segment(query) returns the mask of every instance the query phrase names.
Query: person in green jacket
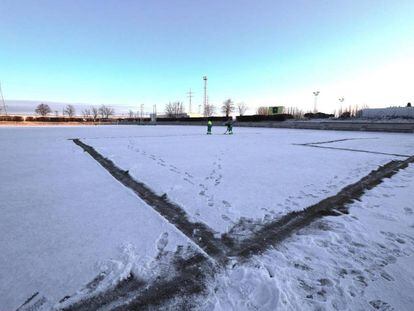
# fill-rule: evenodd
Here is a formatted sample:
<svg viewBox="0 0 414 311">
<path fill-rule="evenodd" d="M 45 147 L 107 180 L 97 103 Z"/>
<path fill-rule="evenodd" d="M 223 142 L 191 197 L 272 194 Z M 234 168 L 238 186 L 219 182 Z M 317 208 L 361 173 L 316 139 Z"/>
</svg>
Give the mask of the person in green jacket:
<svg viewBox="0 0 414 311">
<path fill-rule="evenodd" d="M 233 126 L 233 122 L 231 118 L 225 123 L 225 125 L 227 128 L 226 132 L 224 133 L 227 134 L 231 135 L 234 133 L 232 132 Z"/>
<path fill-rule="evenodd" d="M 212 134 L 211 132 L 213 124 L 211 120 L 208 120 L 207 127 L 207 135 L 211 135 Z"/>
</svg>

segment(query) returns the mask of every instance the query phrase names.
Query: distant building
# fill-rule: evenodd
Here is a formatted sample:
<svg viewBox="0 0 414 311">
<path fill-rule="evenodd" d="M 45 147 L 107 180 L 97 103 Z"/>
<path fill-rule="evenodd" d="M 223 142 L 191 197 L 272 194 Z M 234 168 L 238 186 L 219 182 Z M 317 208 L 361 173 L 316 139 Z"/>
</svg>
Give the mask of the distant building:
<svg viewBox="0 0 414 311">
<path fill-rule="evenodd" d="M 173 116 L 169 116 L 165 114 L 163 115 L 156 115 L 157 118 L 172 118 L 170 117 L 175 118 L 187 118 L 190 116 L 186 113 L 179 113 L 181 114 L 176 114 Z"/>
<path fill-rule="evenodd" d="M 414 120 L 414 107 L 390 107 L 388 108 L 372 108 L 362 109 L 360 116 L 363 118 L 374 119 L 381 119 L 404 118 L 413 118 Z"/>
<path fill-rule="evenodd" d="M 268 114 L 271 115 L 283 114 L 284 112 L 284 106 L 271 106 L 273 107 L 268 107 Z"/>
<path fill-rule="evenodd" d="M 197 118 L 204 117 L 203 114 L 197 113 L 187 113 L 190 118 Z"/>
</svg>

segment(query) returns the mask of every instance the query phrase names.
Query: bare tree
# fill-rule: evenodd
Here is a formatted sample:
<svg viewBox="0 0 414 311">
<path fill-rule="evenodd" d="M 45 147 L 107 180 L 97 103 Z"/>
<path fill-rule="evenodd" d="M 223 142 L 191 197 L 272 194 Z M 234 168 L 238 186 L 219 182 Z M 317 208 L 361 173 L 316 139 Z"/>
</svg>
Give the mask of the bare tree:
<svg viewBox="0 0 414 311">
<path fill-rule="evenodd" d="M 64 110 L 64 112 L 63 110 L 64 114 L 68 115 L 70 118 L 74 116 L 76 111 L 74 106 L 72 105 L 67 105 Z"/>
<path fill-rule="evenodd" d="M 97 117 L 98 119 L 99 113 L 99 109 L 96 107 L 92 106 L 91 109 L 91 114 L 94 122 L 95 120 L 96 122 Z"/>
<path fill-rule="evenodd" d="M 45 116 L 53 111 L 51 109 L 48 104 L 41 103 L 36 107 L 35 112 L 36 113 L 42 116 Z"/>
<path fill-rule="evenodd" d="M 171 103 L 171 102 L 167 104 L 165 108 L 165 115 L 166 113 L 167 117 L 176 118 L 184 114 L 185 113 L 183 103 L 179 102 L 175 102 Z"/>
<path fill-rule="evenodd" d="M 205 117 L 209 117 L 213 115 L 214 114 L 216 109 L 214 105 L 208 104 L 204 106 L 204 113 L 203 113 Z"/>
<path fill-rule="evenodd" d="M 224 113 L 226 117 L 230 117 L 229 116 L 235 109 L 233 101 L 230 99 L 228 99 L 224 101 L 222 106 L 221 109 L 223 113 Z"/>
<path fill-rule="evenodd" d="M 247 105 L 243 102 L 237 104 L 237 109 L 240 116 L 243 116 L 248 109 Z"/>
<path fill-rule="evenodd" d="M 304 114 L 303 110 L 300 109 L 296 107 L 287 107 L 285 110 L 286 114 L 288 114 L 292 115 L 294 119 L 299 119 L 303 118 Z"/>
<path fill-rule="evenodd" d="M 101 105 L 101 107 L 99 109 L 99 113 L 103 119 L 107 119 L 115 113 L 114 109 L 110 107 L 105 105 Z"/>
<path fill-rule="evenodd" d="M 134 118 L 134 112 L 131 110 L 129 110 L 128 115 L 129 118 Z"/>
<path fill-rule="evenodd" d="M 89 118 L 91 115 L 91 110 L 87 108 L 83 110 L 82 113 L 83 117 L 85 118 Z"/>
<path fill-rule="evenodd" d="M 268 107 L 259 107 L 257 110 L 257 114 L 260 115 L 267 115 L 269 114 Z"/>
</svg>

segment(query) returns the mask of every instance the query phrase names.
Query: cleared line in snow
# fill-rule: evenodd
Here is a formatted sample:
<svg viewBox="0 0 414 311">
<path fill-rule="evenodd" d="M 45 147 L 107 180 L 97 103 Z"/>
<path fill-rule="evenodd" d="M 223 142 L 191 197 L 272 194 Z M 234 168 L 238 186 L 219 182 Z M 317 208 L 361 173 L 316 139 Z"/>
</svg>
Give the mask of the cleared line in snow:
<svg viewBox="0 0 414 311">
<path fill-rule="evenodd" d="M 174 254 L 169 262 L 162 262 L 162 264 L 172 267 L 158 275 L 156 280 L 148 282 L 142 280 L 137 276 L 132 273 L 126 278 L 121 280 L 117 283 L 103 291 L 99 290 L 100 284 L 106 277 L 103 273 L 98 276 L 72 297 L 68 296 L 61 300 L 58 305 L 55 305 L 55 309 L 65 311 L 114 310 L 118 311 L 125 310 L 156 310 L 158 306 L 165 304 L 180 297 L 180 310 L 191 310 L 196 308 L 191 301 L 191 297 L 206 292 L 208 283 L 207 279 L 212 278 L 217 271 L 213 263 L 197 250 L 188 257 L 184 258 L 178 251 Z"/>
<path fill-rule="evenodd" d="M 328 144 L 338 142 L 348 141 L 355 140 L 363 140 L 378 139 L 378 137 L 374 137 L 372 138 L 350 138 L 340 139 L 327 141 L 315 142 L 298 144 L 294 144 L 292 145 L 301 146 L 329 149 L 347 151 L 375 154 L 402 157 L 408 158 L 410 155 L 397 154 L 372 151 L 359 149 L 345 148 L 339 147 L 323 146 L 319 146 L 323 144 Z"/>
<path fill-rule="evenodd" d="M 43 300 L 38 300 L 34 299 L 39 295 L 39 292 L 36 292 L 31 296 L 20 306 L 15 310 L 18 311 L 24 311 L 29 309 L 31 308 L 35 309 L 37 305 L 38 306 L 40 307 L 44 302 Z M 31 304 L 32 301 L 34 301 L 34 304 Z"/>
<path fill-rule="evenodd" d="M 72 141 L 86 152 L 104 168 L 117 180 L 125 186 L 131 189 L 134 193 L 190 239 L 210 256 L 220 262 L 226 259 L 226 253 L 227 249 L 220 239 L 214 236 L 214 231 L 205 224 L 198 222 L 191 222 L 187 214 L 181 207 L 174 203 L 169 201 L 166 195 L 161 196 L 152 191 L 148 186 L 141 182 L 137 181 L 130 176 L 128 171 L 123 170 L 115 165 L 112 161 L 98 153 L 94 148 L 84 143 L 78 139 L 72 139 Z"/>
<path fill-rule="evenodd" d="M 346 205 L 360 198 L 366 190 L 372 189 L 386 178 L 390 178 L 400 170 L 406 168 L 410 163 L 414 163 L 414 155 L 403 161 L 391 161 L 375 170 L 371 171 L 368 175 L 364 177 L 357 182 L 343 188 L 340 192 L 333 196 L 327 198 L 314 205 L 307 208 L 302 211 L 289 213 L 278 220 L 266 224 L 248 238 L 239 243 L 235 243 L 232 248 L 232 253 L 228 254 L 241 258 L 247 258 L 261 253 L 270 247 L 283 240 L 294 232 L 308 225 L 315 220 L 327 215 L 340 215 L 348 212 Z"/>
<path fill-rule="evenodd" d="M 321 146 L 312 144 L 296 144 L 296 145 L 308 147 L 320 148 L 327 149 L 338 150 L 355 152 L 364 153 L 376 154 L 383 155 L 394 156 L 399 157 L 403 157 L 407 158 L 411 156 L 409 155 L 400 154 L 388 153 L 372 151 L 357 149 L 346 148 L 336 147 Z"/>
<path fill-rule="evenodd" d="M 327 141 L 315 142 L 300 144 L 298 145 L 313 145 L 326 144 L 338 142 L 354 140 L 365 140 L 378 139 L 378 137 L 375 137 L 371 138 L 349 138 L 333 140 Z"/>
<path fill-rule="evenodd" d="M 214 238 L 211 230 L 203 224 L 191 223 L 182 209 L 165 198 L 154 193 L 145 185 L 132 179 L 128 173 L 119 168 L 110 160 L 105 158 L 95 150 L 78 139 L 72 140 L 87 152 L 113 176 L 124 185 L 130 188 L 140 197 L 209 254 L 224 261 L 229 257 L 243 261 L 261 253 L 276 244 L 281 242 L 294 232 L 327 215 L 340 215 L 347 212 L 347 204 L 361 197 L 365 191 L 373 188 L 386 178 L 390 178 L 399 171 L 407 167 L 410 163 L 414 163 L 414 155 L 405 160 L 391 161 L 368 174 L 357 182 L 345 187 L 337 194 L 309 207 L 302 211 L 290 213 L 273 222 L 256 226 L 257 230 L 252 230 L 248 237 L 240 242 L 232 234 L 223 235 L 222 239 Z M 85 301 L 69 305 L 65 310 L 88 310 L 95 307 L 103 307 L 112 310 L 140 310 L 153 309 L 179 297 L 184 299 L 183 309 L 197 308 L 191 302 L 191 296 L 203 293 L 207 289 L 206 279 L 215 275 L 218 267 L 213 267 L 204 255 L 195 253 L 194 255 L 180 263 L 177 267 L 177 274 L 171 279 L 159 279 L 142 287 L 139 280 L 128 279 L 120 283 L 116 288 Z M 193 233 L 201 228 L 202 233 Z M 179 262 L 179 256 L 174 261 Z"/>
</svg>

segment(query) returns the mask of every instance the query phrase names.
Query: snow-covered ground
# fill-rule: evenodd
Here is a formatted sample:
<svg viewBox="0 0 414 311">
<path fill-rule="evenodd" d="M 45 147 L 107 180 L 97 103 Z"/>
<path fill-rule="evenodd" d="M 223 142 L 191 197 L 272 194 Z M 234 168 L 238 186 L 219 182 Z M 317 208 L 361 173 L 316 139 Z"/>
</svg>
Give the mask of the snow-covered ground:
<svg viewBox="0 0 414 311">
<path fill-rule="evenodd" d="M 83 151 L 66 138 L 71 136 L 74 130 L 80 135 L 94 128 L 0 128 L 0 214 L 0 310 L 12 310 L 16 308 L 37 291 L 52 301 L 56 301 L 73 292 L 95 277 L 108 260 L 123 257 L 126 249 L 132 246 L 139 251 L 143 261 L 157 255 L 157 242 L 165 232 L 169 235 L 167 249 L 174 250 L 178 244 L 184 245 L 190 242 L 181 233 L 156 214 L 127 189 L 118 183 L 91 158 L 84 155 Z"/>
<path fill-rule="evenodd" d="M 248 265 L 237 265 L 219 276 L 214 284 L 210 285 L 211 291 L 208 299 L 204 299 L 200 302 L 206 310 L 411 310 L 414 303 L 414 206 L 414 164 L 410 167 L 366 193 L 361 200 L 350 205 L 350 214 L 337 217 L 327 217 L 298 232 L 278 246 L 255 258 Z"/>
<path fill-rule="evenodd" d="M 68 139 L 79 138 L 158 193 L 163 194 L 183 208 L 193 220 L 204 222 L 219 233 L 226 232 L 243 217 L 258 220 L 270 220 L 295 210 L 300 210 L 336 193 L 345 186 L 358 180 L 377 167 L 394 159 L 405 159 L 394 154 L 414 154 L 414 134 L 399 134 L 246 128 L 236 128 L 233 136 L 222 135 L 224 128 L 214 127 L 212 136 L 205 135 L 205 127 L 147 126 L 91 126 L 87 127 L 42 127 L 32 128 L 0 127 L 0 310 L 13 310 L 38 291 L 53 303 L 83 286 L 110 264 L 122 269 L 132 260 L 135 266 L 148 262 L 162 249 L 175 250 L 178 245 L 193 244 L 190 240 L 133 193 L 118 182 L 90 156 Z M 233 310 L 273 310 L 277 307 L 296 309 L 334 308 L 365 310 L 379 300 L 399 310 L 406 310 L 412 303 L 408 291 L 414 289 L 413 266 L 414 229 L 413 206 L 414 167 L 410 167 L 366 194 L 361 202 L 352 204 L 349 215 L 324 218 L 249 263 L 224 272 L 211 285 L 212 293 L 202 305 L 204 309 Z M 322 146 L 364 150 L 390 154 L 366 153 L 299 145 L 345 139 L 353 139 L 317 145 Z M 120 278 L 124 273 L 112 267 Z"/>
<path fill-rule="evenodd" d="M 204 135 L 204 128 L 196 127 L 189 127 L 184 135 L 181 128 L 167 127 L 145 128 L 141 135 L 118 138 L 105 138 L 85 139 L 84 141 L 112 160 L 121 168 L 129 171 L 132 176 L 148 185 L 160 194 L 166 193 L 171 200 L 182 206 L 193 219 L 204 222 L 218 232 L 225 232 L 230 228 L 242 217 L 258 219 L 270 219 L 294 210 L 300 210 L 336 193 L 346 185 L 355 182 L 379 166 L 398 156 L 348 152 L 305 147 L 296 144 L 354 138 L 353 145 L 363 149 L 365 145 L 392 153 L 409 153 L 409 149 L 414 150 L 414 135 L 392 134 L 334 132 L 238 128 L 234 136 L 219 135 L 225 131 L 221 128 L 215 128 L 216 135 L 210 136 Z"/>
</svg>

